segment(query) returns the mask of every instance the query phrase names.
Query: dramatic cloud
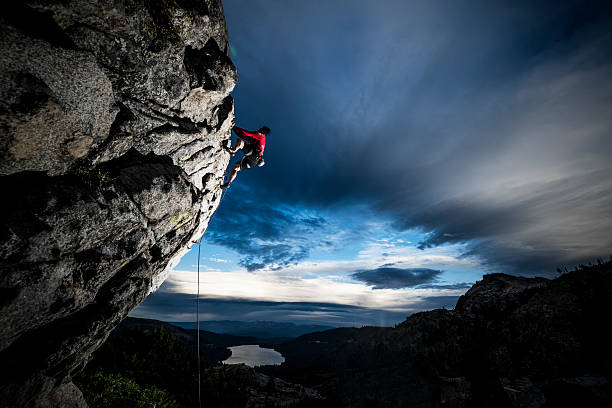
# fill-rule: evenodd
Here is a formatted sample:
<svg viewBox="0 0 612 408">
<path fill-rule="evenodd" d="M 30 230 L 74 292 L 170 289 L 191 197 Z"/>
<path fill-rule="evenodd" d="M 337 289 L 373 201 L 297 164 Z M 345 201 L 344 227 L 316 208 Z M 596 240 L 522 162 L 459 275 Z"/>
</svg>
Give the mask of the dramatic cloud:
<svg viewBox="0 0 612 408">
<path fill-rule="evenodd" d="M 354 278 L 373 286 L 374 289 L 394 289 L 414 287 L 418 285 L 434 282 L 438 276 L 442 273 L 442 271 L 422 268 L 414 268 L 404 269 L 388 267 L 381 267 L 373 270 L 358 271 L 350 275 Z"/>
<path fill-rule="evenodd" d="M 388 310 L 326 302 L 280 301 L 268 301 L 223 297 L 204 296 L 200 301 L 200 320 L 272 321 L 290 322 L 305 324 L 325 324 L 333 326 L 360 326 L 364 325 L 391 326 L 401 322 L 410 314 L 419 311 L 445 307 L 453 308 L 459 295 L 453 296 L 429 296 L 415 299 L 412 305 L 407 305 L 405 309 L 397 310 Z M 172 282 L 165 282 L 154 296 L 150 296 L 129 315 L 134 317 L 151 318 L 177 322 L 195 321 L 195 294 L 177 292 Z"/>
<path fill-rule="evenodd" d="M 257 200 L 247 188 L 236 186 L 232 192 L 223 202 L 215 216 L 217 222 L 207 233 L 206 238 L 207 242 L 228 247 L 237 251 L 241 256 L 240 264 L 250 271 L 268 267 L 277 268 L 296 263 L 306 258 L 313 247 L 313 243 L 308 238 L 316 231 L 326 226 L 326 221 L 320 217 L 314 216 L 306 211 L 302 211 L 279 204 L 273 204 Z M 320 246 L 331 246 L 331 242 L 319 242 Z M 233 197 L 232 193 L 239 194 Z"/>
<path fill-rule="evenodd" d="M 273 130 L 267 139 L 265 167 L 242 171 L 226 195 L 205 236 L 204 259 L 209 261 L 200 288 L 215 319 L 234 317 L 303 320 L 335 324 L 397 322 L 409 313 L 437 306 L 451 307 L 458 296 L 485 272 L 503 271 L 524 275 L 552 275 L 557 266 L 570 266 L 612 253 L 612 39 L 612 3 L 605 1 L 532 2 L 363 0 L 320 2 L 281 0 L 224 1 L 232 57 L 240 78 L 234 93 L 237 125 L 253 129 L 265 124 Z M 191 252 L 161 292 L 159 302 L 186 302 L 195 291 L 194 274 L 185 271 L 198 260 Z M 156 301 L 147 299 L 142 307 L 151 309 Z M 155 304 L 159 313 L 173 308 Z M 185 305 L 185 318 L 180 321 L 194 318 Z"/>
<path fill-rule="evenodd" d="M 375 289 L 368 285 L 342 276 L 299 276 L 295 274 L 275 271 L 250 273 L 237 272 L 206 272 L 200 274 L 200 293 L 207 297 L 220 298 L 228 297 L 258 301 L 332 303 L 380 310 L 409 312 L 414 310 L 413 304 L 417 304 L 424 298 L 432 296 L 457 296 L 463 293 L 464 289 L 417 288 L 413 289 Z M 195 294 L 197 290 L 196 273 L 187 271 L 173 271 L 166 281 L 168 290 L 183 293 Z"/>
<path fill-rule="evenodd" d="M 203 312 L 200 314 L 201 320 L 271 321 L 290 322 L 301 324 L 322 324 L 334 326 L 360 326 L 364 325 L 391 326 L 402 321 L 407 317 L 408 313 L 371 309 L 353 306 L 327 303 L 303 302 L 287 302 L 257 301 L 226 298 L 201 298 L 200 307 Z M 149 298 L 130 315 L 136 317 L 162 319 L 168 321 L 195 321 L 195 296 L 177 293 L 166 292 Z"/>
<path fill-rule="evenodd" d="M 611 227 L 609 214 L 612 214 L 612 201 L 609 196 L 612 191 L 612 171 L 600 171 L 562 180 L 495 192 L 495 197 L 476 196 L 471 199 L 456 199 L 437 204 L 420 213 L 410 215 L 411 219 L 406 221 L 406 226 L 416 223 L 433 232 L 420 244 L 420 248 L 429 248 L 448 243 L 473 242 L 466 255 L 477 255 L 488 263 L 508 272 L 536 272 L 562 265 L 571 265 L 577 262 L 586 262 L 607 253 L 612 247 L 612 236 L 609 232 Z"/>
<path fill-rule="evenodd" d="M 235 91 L 237 123 L 252 128 L 266 122 L 272 129 L 266 152 L 266 167 L 241 174 L 238 183 L 250 186 L 248 198 L 260 202 L 245 215 L 241 225 L 268 223 L 282 233 L 269 236 L 275 239 L 253 246 L 218 240 L 245 252 L 244 265 L 252 270 L 270 264 L 288 265 L 307 258 L 310 248 L 308 227 L 324 231 L 325 225 L 309 226 L 307 221 L 299 221 L 293 232 L 286 213 L 270 216 L 278 206 L 338 209 L 350 203 L 372 206 L 381 217 L 392 216 L 398 229 L 419 228 L 430 235 L 420 243 L 423 248 L 461 242 L 469 244 L 464 255 L 478 257 L 492 269 L 525 274 L 540 274 L 594 257 L 608 255 L 612 250 L 612 169 L 612 80 L 612 16 L 610 2 L 592 2 L 588 8 L 581 1 L 504 3 L 480 1 L 441 2 L 355 1 L 317 3 L 256 1 L 246 2 L 224 1 L 233 54 L 241 78 Z M 219 216 L 225 224 L 231 215 Z"/>
</svg>

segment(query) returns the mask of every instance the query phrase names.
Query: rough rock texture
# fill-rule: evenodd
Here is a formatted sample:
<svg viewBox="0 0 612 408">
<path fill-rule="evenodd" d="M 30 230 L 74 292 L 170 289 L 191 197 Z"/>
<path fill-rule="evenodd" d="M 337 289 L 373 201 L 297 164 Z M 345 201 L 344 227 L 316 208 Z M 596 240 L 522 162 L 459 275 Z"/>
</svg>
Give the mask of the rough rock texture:
<svg viewBox="0 0 612 408">
<path fill-rule="evenodd" d="M 439 309 L 412 315 L 395 328 L 338 329 L 305 335 L 276 347 L 286 359 L 282 366 L 266 369 L 269 373 L 287 380 L 318 388 L 333 406 L 354 407 L 520 407 L 541 408 L 564 407 L 609 407 L 612 403 L 612 332 L 608 329 L 612 307 L 612 261 L 563 275 L 556 279 L 524 278 L 500 274 L 487 275 L 460 298 L 454 310 Z"/>
<path fill-rule="evenodd" d="M 58 407 L 67 408 L 88 408 L 88 406 L 81 391 L 71 382 L 60 385 L 48 394 L 42 394 L 34 404 L 41 408 L 54 408 Z"/>
<path fill-rule="evenodd" d="M 219 372 L 225 377 L 229 377 L 235 379 L 242 385 L 247 397 L 245 408 L 288 407 L 297 405 L 307 400 L 312 405 L 316 405 L 317 401 L 322 399 L 321 395 L 316 391 L 298 384 L 293 384 L 278 378 L 268 376 L 258 372 L 252 368 L 242 364 L 231 364 L 211 369 Z"/>
<path fill-rule="evenodd" d="M 34 0 L 17 3 L 2 14 L 0 25 L 0 183 L 5 198 L 0 239 L 0 406 L 32 406 L 69 393 L 71 375 L 81 369 L 91 354 L 125 316 L 161 283 L 170 269 L 204 231 L 222 196 L 218 187 L 230 159 L 221 146 L 229 137 L 233 119 L 232 91 L 238 76 L 228 56 L 228 39 L 220 0 L 64 0 Z"/>
</svg>

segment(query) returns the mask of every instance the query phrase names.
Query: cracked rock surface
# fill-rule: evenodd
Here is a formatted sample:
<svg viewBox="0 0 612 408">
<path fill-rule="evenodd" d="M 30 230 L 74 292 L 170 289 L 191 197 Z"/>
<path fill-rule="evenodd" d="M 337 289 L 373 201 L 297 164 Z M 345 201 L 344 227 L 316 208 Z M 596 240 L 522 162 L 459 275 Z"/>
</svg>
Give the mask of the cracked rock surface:
<svg viewBox="0 0 612 408">
<path fill-rule="evenodd" d="M 221 198 L 219 187 L 230 158 L 221 146 L 229 138 L 233 120 L 233 100 L 231 94 L 238 76 L 228 55 L 228 38 L 220 0 L 109 0 L 23 1 L 0 16 L 0 183 L 4 196 L 0 250 L 0 406 L 45 406 L 73 395 L 73 406 L 82 405 L 80 394 L 70 382 L 116 325 L 160 283 L 196 238 L 203 234 Z"/>
</svg>

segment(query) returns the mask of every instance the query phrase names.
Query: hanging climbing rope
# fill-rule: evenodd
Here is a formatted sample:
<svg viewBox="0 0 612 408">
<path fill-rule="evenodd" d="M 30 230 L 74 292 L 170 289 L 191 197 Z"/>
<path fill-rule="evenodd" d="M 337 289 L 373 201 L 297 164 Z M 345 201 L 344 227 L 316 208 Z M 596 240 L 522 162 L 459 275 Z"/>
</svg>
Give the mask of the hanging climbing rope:
<svg viewBox="0 0 612 408">
<path fill-rule="evenodd" d="M 197 279 L 197 287 L 196 306 L 197 346 L 197 359 L 198 381 L 198 400 L 199 408 L 201 408 L 201 374 L 200 351 L 200 339 L 199 316 L 199 304 L 200 282 L 200 257 L 202 236 L 198 243 L 198 256 Z"/>
<path fill-rule="evenodd" d="M 199 309 L 200 287 L 200 264 L 201 244 L 204 237 L 203 235 L 198 241 L 194 241 L 194 243 L 198 244 L 197 269 L 197 283 L 196 306 L 196 325 L 197 357 L 198 385 L 198 404 L 199 408 L 201 408 L 201 367 L 200 346 Z M 221 198 L 220 199 L 217 208 L 218 209 L 220 205 L 227 190 L 222 190 Z M 209 221 L 209 226 L 211 225 L 215 215 L 216 215 L 216 210 L 211 217 Z"/>
</svg>

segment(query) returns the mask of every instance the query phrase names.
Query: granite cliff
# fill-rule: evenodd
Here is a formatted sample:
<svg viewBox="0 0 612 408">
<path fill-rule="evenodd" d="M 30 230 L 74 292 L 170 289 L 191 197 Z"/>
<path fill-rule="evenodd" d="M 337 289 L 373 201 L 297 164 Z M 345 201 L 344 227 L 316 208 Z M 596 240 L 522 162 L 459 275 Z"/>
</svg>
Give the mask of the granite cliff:
<svg viewBox="0 0 612 408">
<path fill-rule="evenodd" d="M 238 77 L 228 54 L 229 46 L 221 0 L 127 0 L 99 1 L 77 0 L 34 0 L 21 2 L 4 11 L 0 20 L 0 182 L 4 198 L 0 244 L 0 406 L 49 406 L 67 396 L 78 404 L 79 394 L 70 381 L 123 318 L 161 283 L 170 269 L 204 231 L 222 196 L 218 187 L 230 159 L 221 146 L 229 139 L 233 118 L 233 100 L 230 94 Z"/>
</svg>

